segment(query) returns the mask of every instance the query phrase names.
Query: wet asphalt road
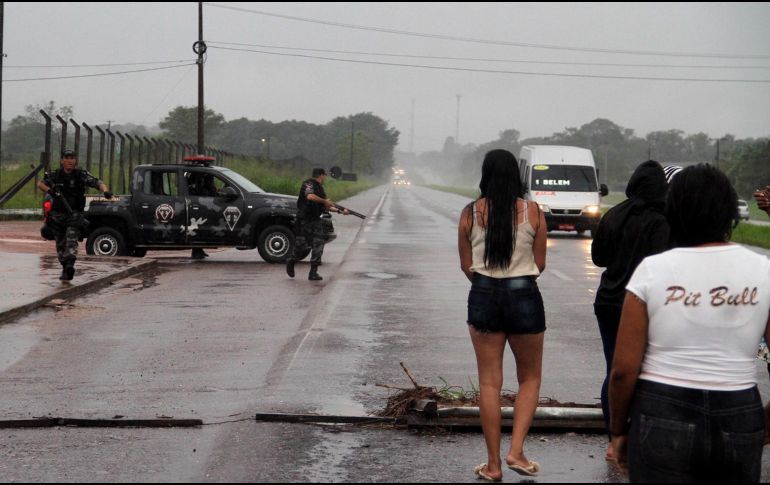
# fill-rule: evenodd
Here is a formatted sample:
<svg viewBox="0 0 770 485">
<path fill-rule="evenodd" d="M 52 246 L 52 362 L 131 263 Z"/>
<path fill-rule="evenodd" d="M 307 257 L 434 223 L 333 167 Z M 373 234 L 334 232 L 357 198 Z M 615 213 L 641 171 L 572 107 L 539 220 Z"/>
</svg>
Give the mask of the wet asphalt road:
<svg viewBox="0 0 770 485">
<path fill-rule="evenodd" d="M 344 201 L 346 206 L 372 215 L 366 220 L 336 217 L 339 239 L 326 247 L 321 284 L 306 281 L 307 264 L 298 265 L 296 280 L 288 279 L 282 266 L 264 264 L 255 251 L 222 250 L 201 263 L 159 253 L 163 268 L 159 273 L 126 279 L 59 312 L 40 311 L 0 328 L 0 412 L 3 419 L 38 416 L 151 418 L 165 416 L 202 419 L 207 425 L 197 430 L 91 429 L 1 430 L 0 435 L 0 481 L 472 481 L 471 469 L 485 457 L 481 434 L 418 433 L 388 429 L 257 423 L 248 418 L 258 411 L 368 414 L 383 408 L 389 393 L 376 383 L 409 387 L 398 362 L 405 362 L 422 385 L 474 386 L 475 362 L 464 319 L 468 283 L 460 271 L 456 250 L 456 222 L 466 198 L 417 187 L 381 187 Z M 590 239 L 559 233 L 550 235 L 547 272 L 538 280 L 546 302 L 547 322 L 542 395 L 565 402 L 597 403 L 604 364 L 592 310 L 593 293 L 600 273 L 590 262 Z M 623 481 L 604 460 L 605 438 L 597 435 L 533 434 L 527 444 L 528 455 L 542 463 L 541 481 L 576 482 Z M 505 388 L 516 391 L 514 359 L 508 355 Z M 770 479 L 770 461 L 765 458 L 763 478 Z M 510 472 L 505 481 L 518 481 L 520 477 Z M 770 397 L 763 379 L 763 397 Z"/>
</svg>

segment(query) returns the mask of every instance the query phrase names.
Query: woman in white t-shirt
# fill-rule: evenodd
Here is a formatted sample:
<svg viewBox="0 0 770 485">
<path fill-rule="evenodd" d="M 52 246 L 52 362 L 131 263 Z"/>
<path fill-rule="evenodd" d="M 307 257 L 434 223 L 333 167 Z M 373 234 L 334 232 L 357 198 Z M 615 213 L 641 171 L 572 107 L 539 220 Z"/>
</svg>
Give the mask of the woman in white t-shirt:
<svg viewBox="0 0 770 485">
<path fill-rule="evenodd" d="M 703 164 L 684 169 L 672 180 L 665 213 L 677 248 L 642 260 L 628 284 L 610 381 L 610 400 L 612 445 L 618 464 L 629 469 L 630 481 L 759 481 L 765 424 L 761 400 L 756 385 L 756 349 L 761 338 L 768 333 L 768 313 L 770 309 L 770 263 L 765 257 L 728 242 L 737 221 L 737 195 L 726 176 L 716 168 Z"/>
</svg>

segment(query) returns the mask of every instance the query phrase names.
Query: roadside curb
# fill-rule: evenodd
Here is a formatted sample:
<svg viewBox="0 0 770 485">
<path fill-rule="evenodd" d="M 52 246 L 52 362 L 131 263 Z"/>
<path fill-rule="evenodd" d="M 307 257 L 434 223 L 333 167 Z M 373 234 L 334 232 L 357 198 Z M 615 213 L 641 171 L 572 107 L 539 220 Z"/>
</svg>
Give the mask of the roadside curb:
<svg viewBox="0 0 770 485">
<path fill-rule="evenodd" d="M 51 294 L 24 305 L 0 312 L 0 326 L 24 314 L 35 310 L 56 299 L 73 299 L 89 291 L 101 289 L 118 280 L 156 268 L 158 264 L 156 260 L 147 260 L 134 263 L 128 267 L 114 273 L 89 281 L 85 283 L 55 291 Z"/>
</svg>

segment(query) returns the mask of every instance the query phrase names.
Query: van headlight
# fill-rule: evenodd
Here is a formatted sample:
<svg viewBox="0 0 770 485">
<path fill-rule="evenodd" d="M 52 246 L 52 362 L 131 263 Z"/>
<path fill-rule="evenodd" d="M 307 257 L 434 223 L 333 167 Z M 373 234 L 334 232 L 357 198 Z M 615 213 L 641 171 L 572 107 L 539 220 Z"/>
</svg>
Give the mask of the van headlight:
<svg viewBox="0 0 770 485">
<path fill-rule="evenodd" d="M 550 208 L 545 204 L 540 203 L 538 204 L 540 208 L 543 212 L 550 212 Z"/>
<path fill-rule="evenodd" d="M 597 205 L 590 205 L 583 208 L 583 212 L 589 215 L 598 215 L 600 212 L 600 207 Z"/>
</svg>

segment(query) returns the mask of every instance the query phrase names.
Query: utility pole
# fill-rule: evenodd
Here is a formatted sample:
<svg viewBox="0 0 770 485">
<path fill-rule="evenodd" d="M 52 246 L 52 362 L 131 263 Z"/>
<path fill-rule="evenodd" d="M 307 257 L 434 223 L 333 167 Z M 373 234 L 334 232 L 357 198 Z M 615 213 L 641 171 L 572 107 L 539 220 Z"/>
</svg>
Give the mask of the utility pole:
<svg viewBox="0 0 770 485">
<path fill-rule="evenodd" d="M 411 123 L 410 146 L 410 153 L 414 154 L 414 118 L 415 104 L 415 100 L 416 99 L 412 98 L 411 107 Z"/>
<path fill-rule="evenodd" d="M 203 40 L 203 3 L 198 1 L 198 9 L 199 31 L 198 41 L 193 46 L 193 50 L 198 56 L 197 65 L 198 63 L 198 107 L 197 146 L 198 154 L 204 154 L 204 73 L 203 69 L 204 61 L 204 55 L 206 51 L 206 45 Z"/>
<path fill-rule="evenodd" d="M 459 145 L 459 140 L 460 112 L 460 107 L 461 95 L 457 93 L 456 97 L 457 101 L 456 116 L 456 128 L 455 143 Z"/>
<path fill-rule="evenodd" d="M 605 178 L 605 182 L 609 187 L 609 174 L 608 170 L 607 153 L 606 149 L 605 148 L 604 154 L 604 158 Z"/>
<path fill-rule="evenodd" d="M 354 172 L 353 165 L 354 143 L 354 121 L 351 121 L 351 138 L 350 159 L 350 170 L 352 174 Z"/>
<path fill-rule="evenodd" d="M 2 118 L 2 73 L 3 59 L 5 55 L 3 51 L 4 7 L 4 2 L 0 2 L 0 121 Z M 2 158 L 3 154 L 2 145 L 2 131 L 0 126 L 0 174 L 2 173 Z M 1 187 L 2 186 L 1 182 L 2 180 L 0 175 L 0 192 L 2 192 Z"/>
</svg>

